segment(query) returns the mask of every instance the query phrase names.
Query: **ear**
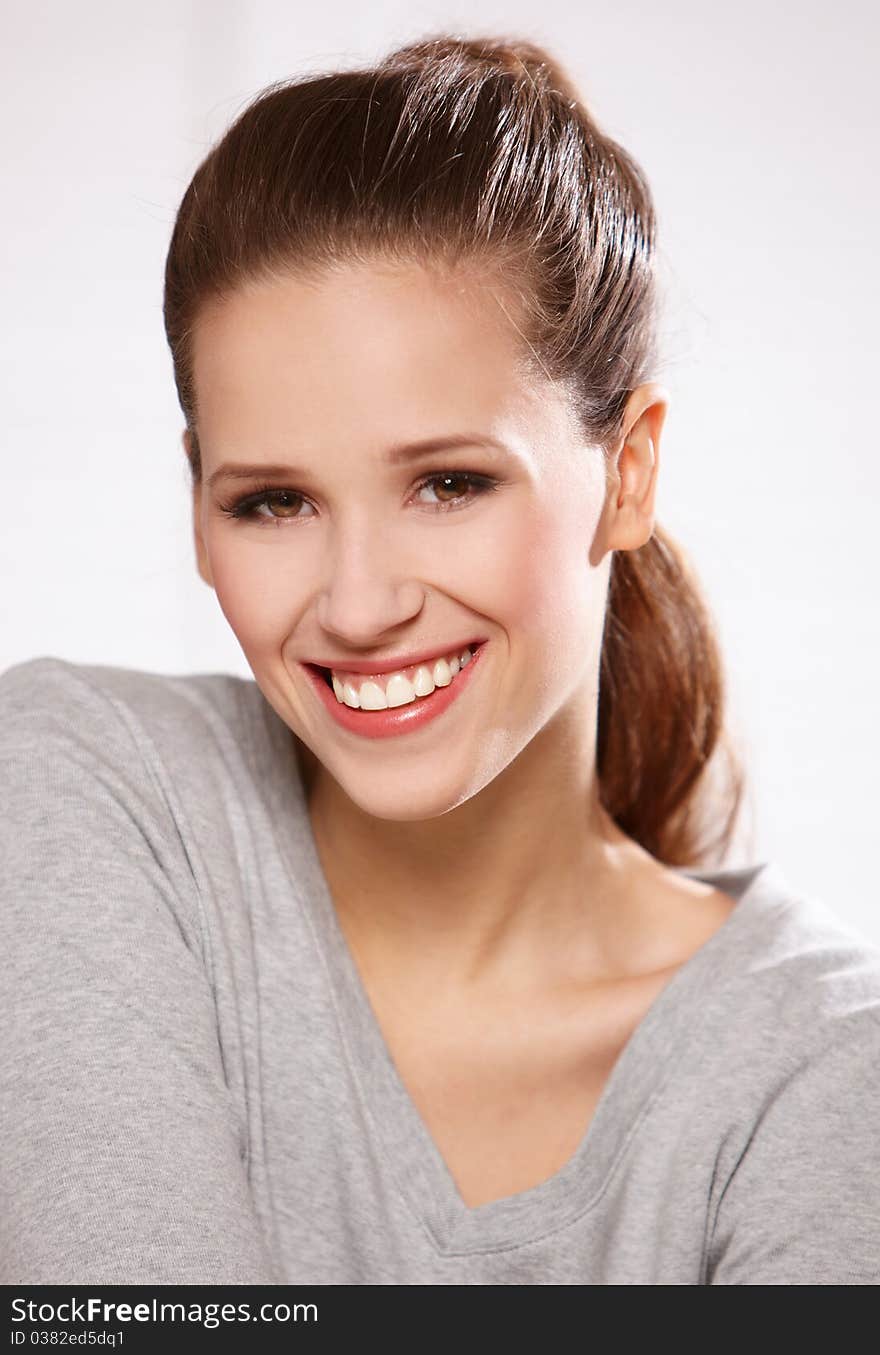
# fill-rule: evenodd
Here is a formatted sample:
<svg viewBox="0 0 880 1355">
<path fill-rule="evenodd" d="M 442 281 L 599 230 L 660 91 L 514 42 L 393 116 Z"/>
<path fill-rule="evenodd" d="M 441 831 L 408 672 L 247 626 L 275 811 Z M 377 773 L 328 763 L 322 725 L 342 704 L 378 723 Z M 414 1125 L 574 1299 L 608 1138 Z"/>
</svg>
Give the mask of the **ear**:
<svg viewBox="0 0 880 1355">
<path fill-rule="evenodd" d="M 213 587 L 213 579 L 207 552 L 202 534 L 201 519 L 203 486 L 200 480 L 193 483 L 193 526 L 198 574 L 209 586 Z M 192 443 L 190 431 L 186 429 L 183 434 L 183 443 L 189 465 L 192 466 Z"/>
<path fill-rule="evenodd" d="M 657 383 L 646 383 L 632 392 L 624 412 L 623 431 L 619 444 L 607 464 L 607 494 L 604 515 L 603 543 L 605 550 L 632 550 L 644 545 L 652 535 L 655 521 L 655 500 L 658 476 L 660 439 L 669 404 L 669 392 Z"/>
</svg>

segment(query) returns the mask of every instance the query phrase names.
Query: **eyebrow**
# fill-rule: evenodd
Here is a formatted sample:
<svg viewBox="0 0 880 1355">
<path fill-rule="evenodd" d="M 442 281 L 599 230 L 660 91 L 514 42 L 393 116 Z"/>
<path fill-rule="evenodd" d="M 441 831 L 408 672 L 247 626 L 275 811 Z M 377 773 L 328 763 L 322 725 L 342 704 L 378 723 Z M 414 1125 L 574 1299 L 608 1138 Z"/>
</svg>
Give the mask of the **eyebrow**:
<svg viewBox="0 0 880 1355">
<path fill-rule="evenodd" d="M 395 466 L 420 458 L 462 447 L 475 447 L 480 446 L 510 453 L 511 449 L 503 443 L 485 434 L 461 433 L 430 437 L 413 442 L 392 445 L 388 450 L 386 458 L 389 465 Z M 225 462 L 211 474 L 207 482 L 209 488 L 224 479 L 279 478 L 287 477 L 306 478 L 309 472 L 289 464 L 266 464 Z"/>
</svg>

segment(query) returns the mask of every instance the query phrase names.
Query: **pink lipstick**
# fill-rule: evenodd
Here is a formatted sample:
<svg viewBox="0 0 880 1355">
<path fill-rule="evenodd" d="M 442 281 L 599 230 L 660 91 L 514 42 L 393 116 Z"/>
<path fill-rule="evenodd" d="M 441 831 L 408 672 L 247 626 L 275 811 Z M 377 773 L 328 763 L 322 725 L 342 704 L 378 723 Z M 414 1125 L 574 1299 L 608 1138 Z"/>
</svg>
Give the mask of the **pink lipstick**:
<svg viewBox="0 0 880 1355">
<path fill-rule="evenodd" d="M 475 650 L 468 664 L 455 675 L 447 686 L 436 687 L 430 695 L 416 698 L 408 704 L 379 710 L 365 710 L 351 707 L 338 701 L 322 670 L 308 663 L 301 664 L 316 695 L 332 719 L 346 731 L 368 738 L 382 738 L 415 731 L 442 715 L 467 689 L 480 665 L 486 642 L 482 642 Z"/>
</svg>

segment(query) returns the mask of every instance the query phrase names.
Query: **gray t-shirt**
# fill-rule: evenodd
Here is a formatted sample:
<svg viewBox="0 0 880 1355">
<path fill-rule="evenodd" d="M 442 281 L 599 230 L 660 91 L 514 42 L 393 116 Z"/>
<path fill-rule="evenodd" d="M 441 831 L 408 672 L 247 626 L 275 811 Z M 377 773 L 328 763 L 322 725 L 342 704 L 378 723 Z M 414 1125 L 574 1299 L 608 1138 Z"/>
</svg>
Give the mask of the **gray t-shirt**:
<svg viewBox="0 0 880 1355">
<path fill-rule="evenodd" d="M 775 863 L 692 875 L 737 897 L 737 908 L 662 990 L 622 1051 L 581 1144 L 563 1168 L 535 1188 L 473 1208 L 467 1208 L 393 1064 L 338 922 L 313 840 L 291 734 L 252 680 L 218 674 L 174 676 L 41 657 L 0 674 L 0 1145 L 0 1284 L 844 1284 L 880 1282 L 880 952 L 823 903 L 792 888 Z"/>
</svg>

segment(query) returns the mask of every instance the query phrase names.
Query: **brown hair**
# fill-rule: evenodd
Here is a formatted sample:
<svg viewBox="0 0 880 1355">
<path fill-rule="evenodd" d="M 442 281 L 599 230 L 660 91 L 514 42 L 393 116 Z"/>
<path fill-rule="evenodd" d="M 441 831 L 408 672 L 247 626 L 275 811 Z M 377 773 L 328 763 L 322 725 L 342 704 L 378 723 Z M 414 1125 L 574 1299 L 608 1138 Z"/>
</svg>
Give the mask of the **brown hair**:
<svg viewBox="0 0 880 1355">
<path fill-rule="evenodd" d="M 202 478 L 190 338 L 200 310 L 245 282 L 379 257 L 436 264 L 474 262 L 517 290 L 524 317 L 523 337 L 544 373 L 567 384 L 588 441 L 608 449 L 617 442 L 628 397 L 656 368 L 655 212 L 644 174 L 630 155 L 599 129 L 587 106 L 549 53 L 529 41 L 439 36 L 404 46 L 370 67 L 272 84 L 250 102 L 199 166 L 181 201 L 167 255 L 163 315 L 178 393 L 191 438 L 190 465 L 194 483 Z M 723 725 L 724 687 L 721 661 L 708 610 L 680 547 L 658 525 L 643 548 L 613 553 L 601 658 L 596 765 L 602 804 L 623 831 L 669 866 L 692 866 L 723 857 L 730 845 L 745 785 L 742 767 Z M 714 752 L 725 751 L 729 784 L 714 790 L 705 777 Z M 707 843 L 700 837 L 700 816 L 716 831 Z"/>
</svg>

